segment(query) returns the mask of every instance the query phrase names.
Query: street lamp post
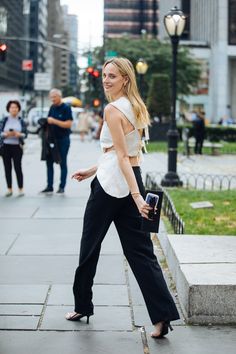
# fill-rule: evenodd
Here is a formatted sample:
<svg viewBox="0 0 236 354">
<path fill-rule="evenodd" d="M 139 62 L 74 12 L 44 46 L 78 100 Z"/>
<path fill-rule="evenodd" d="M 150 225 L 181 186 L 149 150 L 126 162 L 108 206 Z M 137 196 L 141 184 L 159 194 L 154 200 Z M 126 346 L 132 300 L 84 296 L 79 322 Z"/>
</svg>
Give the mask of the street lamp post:
<svg viewBox="0 0 236 354">
<path fill-rule="evenodd" d="M 167 32 L 171 39 L 172 47 L 172 97 L 171 116 L 171 120 L 169 129 L 167 133 L 168 141 L 168 171 L 162 180 L 161 183 L 162 186 L 180 186 L 183 184 L 179 177 L 177 173 L 177 157 L 178 135 L 178 131 L 176 125 L 176 78 L 177 56 L 177 51 L 178 47 L 179 39 L 184 29 L 186 18 L 181 10 L 179 10 L 176 5 L 165 15 L 164 20 L 164 24 Z"/>
<path fill-rule="evenodd" d="M 136 64 L 136 70 L 139 76 L 139 81 L 140 91 L 142 98 L 144 97 L 143 78 L 143 77 L 146 73 L 148 69 L 148 65 L 146 61 L 145 60 L 140 58 Z"/>
</svg>

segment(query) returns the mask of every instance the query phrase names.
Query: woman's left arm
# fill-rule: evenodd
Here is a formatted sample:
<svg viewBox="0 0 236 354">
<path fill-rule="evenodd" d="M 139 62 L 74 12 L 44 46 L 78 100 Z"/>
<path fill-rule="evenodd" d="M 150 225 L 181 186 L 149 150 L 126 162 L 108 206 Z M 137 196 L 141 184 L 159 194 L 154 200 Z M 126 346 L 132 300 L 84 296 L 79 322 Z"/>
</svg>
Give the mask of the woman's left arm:
<svg viewBox="0 0 236 354">
<path fill-rule="evenodd" d="M 118 160 L 119 165 L 129 187 L 130 192 L 142 216 L 148 218 L 148 213 L 150 208 L 141 195 L 139 189 L 129 158 L 125 139 L 125 135 L 123 130 L 122 123 L 123 116 L 122 113 L 111 105 L 108 105 L 105 109 L 105 115 L 108 126 L 111 134 L 114 147 L 117 154 Z"/>
</svg>

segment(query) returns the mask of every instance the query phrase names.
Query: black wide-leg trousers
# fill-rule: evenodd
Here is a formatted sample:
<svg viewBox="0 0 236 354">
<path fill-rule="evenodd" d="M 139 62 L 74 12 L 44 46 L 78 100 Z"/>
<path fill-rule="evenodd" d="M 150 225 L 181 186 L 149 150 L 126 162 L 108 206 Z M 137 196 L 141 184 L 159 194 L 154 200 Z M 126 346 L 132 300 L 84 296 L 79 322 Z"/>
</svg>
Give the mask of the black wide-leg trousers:
<svg viewBox="0 0 236 354">
<path fill-rule="evenodd" d="M 115 198 L 107 194 L 102 188 L 96 176 L 91 184 L 91 192 L 85 212 L 83 230 L 80 248 L 79 267 L 76 269 L 73 290 L 75 301 L 75 312 L 83 314 L 93 314 L 92 292 L 93 280 L 95 275 L 102 242 L 112 222 L 114 223 L 119 235 L 124 254 L 133 272 L 142 292 L 152 323 L 154 324 L 161 321 L 170 321 L 179 319 L 179 315 L 172 297 L 168 289 L 161 270 L 153 250 L 153 245 L 149 233 L 141 231 L 141 217 L 131 195 L 123 198 Z M 139 167 L 133 167 L 134 171 L 140 191 L 144 194 L 144 190 Z"/>
</svg>

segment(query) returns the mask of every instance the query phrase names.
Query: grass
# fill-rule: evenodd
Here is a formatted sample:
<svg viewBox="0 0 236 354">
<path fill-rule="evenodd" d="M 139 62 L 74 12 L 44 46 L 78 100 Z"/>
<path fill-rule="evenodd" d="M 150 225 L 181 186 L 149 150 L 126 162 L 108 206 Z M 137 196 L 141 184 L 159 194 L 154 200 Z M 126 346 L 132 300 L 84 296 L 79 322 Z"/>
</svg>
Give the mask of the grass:
<svg viewBox="0 0 236 354">
<path fill-rule="evenodd" d="M 181 189 L 167 189 L 174 203 L 178 213 L 185 223 L 185 234 L 222 235 L 236 235 L 236 190 L 228 191 L 204 191 Z M 190 205 L 191 202 L 199 202 L 202 201 L 209 201 L 213 204 L 213 208 L 205 209 L 193 209 Z M 168 233 L 170 230 L 168 224 L 167 226 Z"/>
<path fill-rule="evenodd" d="M 152 141 L 147 144 L 147 151 L 150 152 L 167 152 L 167 142 L 159 141 Z M 226 141 L 220 143 L 224 144 L 221 150 L 221 154 L 236 154 L 236 143 L 234 142 L 224 142 Z M 179 142 L 178 147 L 178 151 L 179 153 L 183 153 L 184 151 L 184 147 L 182 142 Z M 211 150 L 207 148 L 203 148 L 203 154 L 208 155 L 212 154 L 211 153 Z"/>
</svg>

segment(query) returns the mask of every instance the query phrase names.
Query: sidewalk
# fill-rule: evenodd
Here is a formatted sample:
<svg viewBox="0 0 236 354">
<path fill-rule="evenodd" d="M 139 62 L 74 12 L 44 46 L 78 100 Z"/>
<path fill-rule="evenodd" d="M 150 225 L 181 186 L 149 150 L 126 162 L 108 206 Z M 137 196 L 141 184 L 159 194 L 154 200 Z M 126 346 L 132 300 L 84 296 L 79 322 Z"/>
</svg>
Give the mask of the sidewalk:
<svg viewBox="0 0 236 354">
<path fill-rule="evenodd" d="M 3 196 L 5 192 L 5 183 L 2 167 L 0 171 L 0 220 L 1 224 L 0 253 L 0 354 L 52 354 L 56 353 L 77 354 L 124 354 L 153 353 L 168 354 L 221 354 L 224 350 L 228 354 L 234 354 L 236 345 L 236 329 L 232 327 L 210 326 L 206 327 L 194 326 L 186 326 L 182 319 L 173 323 L 175 331 L 162 340 L 154 340 L 148 335 L 152 328 L 140 291 L 123 255 L 115 229 L 111 227 L 103 244 L 94 287 L 95 316 L 91 317 L 89 326 L 84 320 L 75 323 L 64 320 L 64 314 L 73 308 L 72 286 L 74 271 L 78 262 L 78 252 L 85 204 L 89 193 L 90 180 L 79 183 L 69 179 L 65 196 L 43 196 L 37 193 L 45 187 L 45 163 L 40 161 L 40 141 L 34 137 L 30 137 L 27 142 L 24 159 L 25 190 L 26 196 L 22 198 L 13 197 L 7 199 Z M 95 163 L 100 153 L 98 142 L 79 142 L 78 137 L 74 135 L 69 156 L 69 176 L 78 168 L 90 166 Z M 154 154 L 146 156 L 143 167 L 143 174 L 159 168 L 165 172 L 167 164 L 165 154 Z M 155 241 L 155 248 L 159 261 L 163 266 L 164 274 L 178 307 L 178 299 L 159 244 Z M 227 161 L 221 157 L 212 157 L 221 161 L 219 165 Z M 179 164 L 179 169 L 188 167 L 184 162 Z M 54 189 L 58 187 L 58 170 Z M 199 160 L 194 163 L 200 170 Z M 162 223 L 161 232 L 166 232 Z M 205 157 L 201 157 L 201 162 L 205 161 Z M 210 170 L 209 159 L 207 165 Z M 216 163 L 212 169 L 216 169 Z"/>
</svg>

